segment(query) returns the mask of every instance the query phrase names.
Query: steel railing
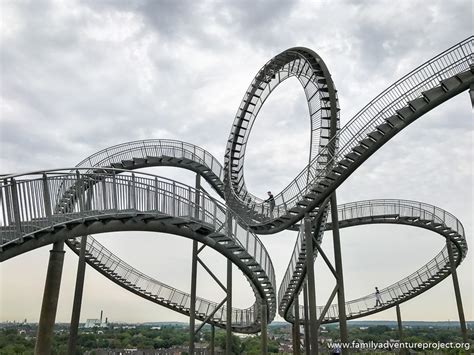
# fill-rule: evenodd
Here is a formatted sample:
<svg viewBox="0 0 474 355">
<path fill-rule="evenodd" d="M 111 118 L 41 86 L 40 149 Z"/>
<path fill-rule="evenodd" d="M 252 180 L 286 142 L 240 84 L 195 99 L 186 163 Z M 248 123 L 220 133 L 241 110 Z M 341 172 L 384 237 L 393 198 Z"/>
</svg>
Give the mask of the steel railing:
<svg viewBox="0 0 474 355">
<path fill-rule="evenodd" d="M 467 250 L 467 244 L 465 238 L 464 229 L 460 221 L 452 214 L 438 207 L 415 201 L 391 199 L 381 199 L 352 202 L 338 206 L 338 217 L 340 226 L 343 227 L 346 222 L 353 221 L 352 225 L 368 223 L 375 219 L 380 223 L 398 221 L 405 224 L 427 227 L 448 238 L 452 239 L 458 246 L 453 245 L 453 251 L 457 264 L 465 257 Z M 446 245 L 432 260 L 407 277 L 385 288 L 380 290 L 382 300 L 385 306 L 409 297 L 415 292 L 420 293 L 427 289 L 449 274 L 449 259 Z M 300 232 L 298 236 L 293 254 L 279 290 L 280 313 L 293 301 L 294 296 L 299 290 L 288 286 L 304 279 L 305 274 L 294 273 L 299 263 L 299 259 L 306 254 L 302 250 L 305 243 L 304 233 Z M 375 294 L 371 294 L 346 303 L 346 313 L 350 318 L 372 312 L 375 308 Z M 337 318 L 338 313 L 337 304 L 332 304 L 324 319 Z M 329 212 L 326 224 L 330 226 L 331 218 Z M 318 307 L 318 315 L 324 307 Z M 293 310 L 289 308 L 289 315 L 292 315 Z M 287 317 L 286 313 L 281 315 Z"/>
<path fill-rule="evenodd" d="M 346 124 L 338 132 L 320 152 L 279 194 L 275 195 L 275 202 L 276 206 L 273 213 L 274 218 L 287 214 L 288 210 L 296 205 L 297 201 L 310 192 L 310 188 L 324 179 L 334 166 L 346 156 L 369 133 L 375 130 L 377 126 L 385 122 L 385 119 L 395 114 L 397 110 L 406 106 L 408 102 L 421 96 L 421 93 L 439 85 L 441 81 L 467 70 L 474 64 L 474 37 L 470 37 L 459 43 L 421 65 L 390 86 L 368 104 Z M 268 211 L 268 207 L 260 200 L 252 205 L 255 212 Z M 339 147 L 337 153 L 332 155 L 329 148 L 335 144 Z M 234 193 L 234 198 L 239 199 L 238 195 Z M 325 168 L 321 168 L 323 162 Z"/>
<path fill-rule="evenodd" d="M 74 220 L 111 215 L 129 214 L 133 212 L 138 212 L 149 215 L 167 215 L 181 218 L 190 221 L 197 221 L 213 230 L 223 232 L 256 263 L 259 270 L 258 278 L 269 283 L 267 288 L 272 289 L 275 284 L 275 276 L 272 263 L 268 253 L 261 241 L 238 217 L 226 212 L 226 207 L 205 193 L 173 180 L 144 173 L 128 172 L 118 169 L 84 167 L 76 169 L 72 172 L 64 170 L 43 171 L 29 174 L 10 176 L 3 179 L 3 184 L 0 188 L 0 231 L 2 247 L 22 242 L 24 238 L 41 230 L 49 230 L 54 227 Z M 268 301 L 274 314 L 275 304 L 274 297 L 270 291 Z M 232 230 L 227 229 L 229 217 L 232 221 Z"/>
</svg>

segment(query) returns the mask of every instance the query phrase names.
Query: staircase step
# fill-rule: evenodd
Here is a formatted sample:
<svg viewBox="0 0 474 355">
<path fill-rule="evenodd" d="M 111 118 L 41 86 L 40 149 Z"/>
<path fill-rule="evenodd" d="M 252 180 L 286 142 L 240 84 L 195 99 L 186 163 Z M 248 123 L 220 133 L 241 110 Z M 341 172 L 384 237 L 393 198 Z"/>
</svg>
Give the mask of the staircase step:
<svg viewBox="0 0 474 355">
<path fill-rule="evenodd" d="M 393 129 L 389 124 L 385 123 L 378 126 L 376 126 L 376 129 L 384 134 L 386 134 L 390 132 Z"/>
<path fill-rule="evenodd" d="M 403 119 L 407 119 L 412 115 L 414 111 L 413 110 L 410 106 L 407 106 L 400 109 L 396 110 L 397 114 Z"/>
<path fill-rule="evenodd" d="M 408 102 L 408 103 L 412 108 L 415 111 L 425 107 L 427 103 L 427 102 L 424 96 L 420 97 Z"/>
<path fill-rule="evenodd" d="M 458 87 L 461 83 L 461 81 L 455 76 L 454 76 L 447 79 L 441 81 L 441 84 L 445 91 L 449 91 L 454 89 Z"/>
<path fill-rule="evenodd" d="M 442 87 L 438 86 L 436 87 L 435 87 L 426 91 L 422 92 L 422 95 L 430 101 L 430 102 L 438 98 L 443 95 L 445 91 L 444 91 Z"/>
<path fill-rule="evenodd" d="M 404 123 L 402 119 L 397 115 L 394 115 L 387 118 L 386 121 L 390 123 L 393 127 L 398 128 L 402 126 L 403 126 Z"/>
<path fill-rule="evenodd" d="M 374 140 L 377 141 L 381 139 L 384 135 L 378 131 L 375 131 L 368 134 L 368 136 Z"/>
</svg>

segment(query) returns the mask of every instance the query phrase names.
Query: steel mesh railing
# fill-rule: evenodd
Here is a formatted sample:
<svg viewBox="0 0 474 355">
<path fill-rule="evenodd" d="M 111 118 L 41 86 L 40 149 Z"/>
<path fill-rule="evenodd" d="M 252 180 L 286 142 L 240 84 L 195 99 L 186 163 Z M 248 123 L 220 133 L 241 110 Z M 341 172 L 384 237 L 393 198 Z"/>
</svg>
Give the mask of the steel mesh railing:
<svg viewBox="0 0 474 355">
<path fill-rule="evenodd" d="M 334 166 L 348 154 L 369 133 L 375 130 L 375 127 L 385 122 L 385 119 L 395 114 L 397 110 L 406 106 L 408 102 L 421 96 L 421 93 L 439 85 L 441 80 L 447 79 L 469 69 L 474 63 L 474 37 L 470 37 L 433 58 L 412 71 L 386 89 L 368 104 L 345 125 L 341 128 L 337 134 L 297 176 L 282 192 L 275 196 L 275 203 L 274 218 L 283 215 L 309 192 L 312 185 L 324 179 Z M 326 169 L 317 169 L 311 168 L 318 162 L 318 158 L 325 162 Z M 330 146 L 337 143 L 339 147 L 337 154 L 331 155 Z M 264 208 L 261 202 L 257 202 L 254 207 L 257 212 Z M 311 185 L 306 182 L 310 176 Z"/>
<path fill-rule="evenodd" d="M 454 215 L 438 207 L 415 201 L 391 199 L 381 199 L 352 202 L 338 206 L 338 220 L 342 227 L 346 221 L 357 220 L 362 224 L 370 218 L 385 219 L 389 221 L 411 218 L 411 225 L 431 225 L 432 229 L 438 233 L 453 240 L 459 247 L 453 246 L 453 253 L 458 264 L 465 256 L 467 252 L 467 245 L 462 224 Z M 433 259 L 409 276 L 379 291 L 385 305 L 392 303 L 409 296 L 414 292 L 418 292 L 438 282 L 443 277 L 449 275 L 449 260 L 446 245 Z M 375 294 L 371 294 L 358 299 L 346 302 L 346 313 L 349 317 L 353 317 L 368 313 L 375 309 Z M 292 290 L 288 289 L 289 282 L 281 284 L 279 292 L 279 302 L 290 302 L 282 299 Z M 326 320 L 338 317 L 338 311 L 337 304 L 332 304 L 325 317 Z M 284 278 L 290 280 L 294 277 L 293 271 L 297 263 L 290 264 Z M 302 233 L 296 241 L 302 245 L 305 241 Z M 298 255 L 293 254 L 291 260 L 296 260 L 301 254 L 295 245 L 295 251 L 298 250 Z M 317 310 L 318 318 L 324 308 L 319 306 Z M 327 226 L 331 223 L 330 213 L 328 213 Z M 290 317 L 294 310 L 288 309 Z M 303 310 L 300 310 L 300 316 L 303 316 Z M 305 278 L 304 273 L 299 278 Z"/>
<path fill-rule="evenodd" d="M 6 246 L 11 243 L 21 243 L 24 238 L 41 230 L 45 230 L 72 220 L 81 220 L 92 216 L 128 214 L 132 212 L 155 215 L 167 215 L 201 223 L 216 231 L 220 230 L 252 258 L 256 261 L 261 270 L 259 278 L 268 280 L 269 288 L 274 288 L 275 276 L 272 263 L 267 251 L 261 241 L 251 230 L 243 227 L 243 223 L 237 216 L 231 216 L 233 228 L 226 231 L 227 221 L 226 207 L 202 191 L 193 188 L 170 179 L 142 173 L 126 172 L 120 170 L 101 168 L 102 173 L 97 170 L 91 174 L 92 168 L 83 167 L 71 172 L 63 171 L 49 171 L 10 177 L 4 180 L 0 190 L 0 206 L 1 212 L 0 225 L 1 247 Z M 268 301 L 271 305 L 271 311 L 274 312 L 275 302 L 270 294 Z M 54 193 L 61 190 L 62 194 Z"/>
<path fill-rule="evenodd" d="M 124 143 L 104 149 L 88 157 L 79 163 L 76 167 L 96 167 L 111 166 L 111 164 L 126 160 L 133 160 L 133 158 L 161 157 L 164 156 L 176 158 L 187 158 L 208 167 L 222 182 L 223 180 L 223 169 L 221 164 L 212 154 L 200 147 L 189 143 L 176 140 L 162 139 L 151 139 L 149 140 L 143 140 Z"/>
<path fill-rule="evenodd" d="M 189 311 L 190 303 L 190 294 L 179 290 L 161 282 L 141 272 L 118 257 L 96 240 L 88 238 L 86 250 L 88 259 L 93 262 L 97 261 L 101 270 L 120 283 L 125 284 L 141 293 L 177 308 L 183 308 Z M 219 308 L 219 304 L 202 298 L 196 297 L 196 314 L 201 315 L 201 318 L 213 313 L 212 321 L 225 322 L 227 314 L 225 305 Z M 247 309 L 232 308 L 232 324 L 235 326 L 243 326 L 256 322 L 256 303 Z M 80 242 L 80 238 L 75 238 L 76 245 Z"/>
</svg>

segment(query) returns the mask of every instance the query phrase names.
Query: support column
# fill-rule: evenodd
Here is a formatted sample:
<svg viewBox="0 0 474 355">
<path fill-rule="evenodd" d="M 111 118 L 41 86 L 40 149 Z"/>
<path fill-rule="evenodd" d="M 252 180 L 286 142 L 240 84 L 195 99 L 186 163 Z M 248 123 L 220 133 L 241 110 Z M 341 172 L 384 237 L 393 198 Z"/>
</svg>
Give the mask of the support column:
<svg viewBox="0 0 474 355">
<path fill-rule="evenodd" d="M 69 339 L 68 344 L 68 354 L 73 355 L 75 354 L 78 336 L 78 331 L 82 301 L 86 265 L 85 261 L 85 257 L 87 242 L 87 235 L 81 236 L 80 250 L 78 264 L 74 296 L 72 313 L 71 318 Z"/>
<path fill-rule="evenodd" d="M 191 284 L 190 303 L 190 313 L 189 334 L 190 338 L 189 339 L 189 354 L 194 355 L 195 349 L 194 338 L 195 340 L 195 319 L 196 313 L 195 309 L 196 301 L 197 276 L 197 260 L 198 242 L 193 240 L 192 257 Z"/>
<path fill-rule="evenodd" d="M 41 311 L 35 348 L 35 355 L 51 354 L 53 331 L 57 309 L 61 280 L 64 257 L 64 241 L 54 243 L 50 253 L 49 261 L 46 278 L 44 291 Z"/>
<path fill-rule="evenodd" d="M 337 276 L 338 291 L 337 292 L 339 319 L 340 333 L 341 343 L 348 343 L 348 335 L 346 314 L 345 303 L 344 282 L 343 278 L 342 257 L 339 229 L 338 221 L 337 202 L 336 193 L 334 192 L 331 196 L 331 217 L 333 237 L 335 264 L 335 268 Z M 342 354 L 349 354 L 348 349 L 342 348 Z"/>
<path fill-rule="evenodd" d="M 310 343 L 311 355 L 318 355 L 318 331 L 316 309 L 315 281 L 314 274 L 314 266 L 313 241 L 311 223 L 307 213 L 304 220 L 305 235 L 306 245 L 306 265 L 307 269 L 308 289 L 309 312 L 310 314 L 309 320 L 310 324 L 310 335 L 311 333 Z"/>
<path fill-rule="evenodd" d="M 262 355 L 267 355 L 268 353 L 267 329 L 267 320 L 268 322 L 267 315 L 267 306 L 265 301 L 262 302 L 261 313 L 261 344 L 262 346 L 261 351 Z"/>
<path fill-rule="evenodd" d="M 400 342 L 402 342 L 403 337 L 402 322 L 401 317 L 401 313 L 399 304 L 397 304 L 396 307 L 396 311 L 398 327 L 399 339 Z"/>
<path fill-rule="evenodd" d="M 474 84 L 472 84 L 470 85 L 470 89 L 469 91 L 472 107 L 474 107 Z"/>
<path fill-rule="evenodd" d="M 212 323 L 211 328 L 210 345 L 210 355 L 214 355 L 215 351 L 215 327 Z"/>
<path fill-rule="evenodd" d="M 231 355 L 232 353 L 231 349 L 232 341 L 232 263 L 228 258 L 227 263 L 227 283 L 226 287 L 227 291 L 226 314 L 226 355 Z"/>
<path fill-rule="evenodd" d="M 309 321 L 309 317 L 308 306 L 309 308 L 308 299 L 308 291 L 307 282 L 305 282 L 303 291 L 304 295 L 303 294 L 304 298 L 303 300 L 304 304 L 304 324 L 305 342 L 304 340 L 305 353 L 306 355 L 310 355 L 310 340 Z"/>
<path fill-rule="evenodd" d="M 294 339 L 294 345 L 293 354 L 296 355 L 300 355 L 300 350 L 301 346 L 300 341 L 300 327 L 299 306 L 299 301 L 298 299 L 299 295 L 296 295 L 294 302 L 294 335 L 293 333 Z"/>
<path fill-rule="evenodd" d="M 449 259 L 455 295 L 458 311 L 459 319 L 463 340 L 464 343 L 468 343 L 467 331 L 462 301 L 459 284 L 454 257 L 452 249 L 454 246 L 448 237 L 446 240 Z"/>
<path fill-rule="evenodd" d="M 198 246 L 198 242 L 194 240 L 193 242 L 192 253 L 191 280 L 190 304 L 189 339 L 189 354 L 194 355 L 195 351 L 195 342 L 194 344 L 195 335 L 196 299 L 197 277 L 197 262 Z M 200 183 L 200 175 L 196 173 L 195 184 L 195 201 L 194 217 L 199 220 L 200 193 L 201 184 Z"/>
</svg>

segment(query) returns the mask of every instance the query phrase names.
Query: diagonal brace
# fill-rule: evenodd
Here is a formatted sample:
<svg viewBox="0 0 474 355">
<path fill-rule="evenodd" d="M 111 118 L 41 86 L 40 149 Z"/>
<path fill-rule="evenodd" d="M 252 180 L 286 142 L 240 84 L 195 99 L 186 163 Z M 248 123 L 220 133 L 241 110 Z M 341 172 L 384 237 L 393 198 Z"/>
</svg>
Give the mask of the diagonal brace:
<svg viewBox="0 0 474 355">
<path fill-rule="evenodd" d="M 227 295 L 212 312 L 206 317 L 195 331 L 195 334 L 199 334 L 198 333 L 202 328 L 212 317 L 224 304 L 227 300 Z"/>
</svg>

